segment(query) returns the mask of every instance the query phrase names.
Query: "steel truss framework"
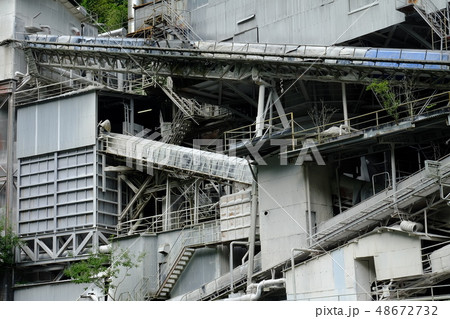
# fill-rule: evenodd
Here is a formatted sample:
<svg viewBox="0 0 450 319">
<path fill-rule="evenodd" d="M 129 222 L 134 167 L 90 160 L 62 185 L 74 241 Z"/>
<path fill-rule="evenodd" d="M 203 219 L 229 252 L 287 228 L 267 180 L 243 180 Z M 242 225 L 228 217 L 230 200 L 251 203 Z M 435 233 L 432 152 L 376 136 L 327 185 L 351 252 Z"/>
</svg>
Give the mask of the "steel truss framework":
<svg viewBox="0 0 450 319">
<path fill-rule="evenodd" d="M 77 70 L 82 77 L 84 72 L 91 72 L 90 79 L 108 86 L 104 79 L 106 73 L 114 73 L 113 77 L 118 78 L 117 74 L 127 74 L 127 78 L 134 83 L 123 90 L 137 92 L 151 86 L 153 76 L 168 76 L 204 80 L 224 80 L 256 82 L 269 78 L 295 80 L 300 77 L 304 80 L 368 84 L 375 78 L 388 78 L 394 82 L 401 82 L 405 77 L 414 82 L 417 87 L 440 89 L 447 89 L 450 82 L 450 74 L 448 70 L 428 69 L 407 69 L 395 67 L 362 65 L 362 62 L 392 62 L 392 59 L 340 58 L 335 60 L 358 62 L 353 64 L 347 63 L 328 63 L 319 55 L 294 55 L 247 52 L 232 52 L 213 50 L 199 50 L 144 47 L 131 49 L 113 46 L 50 43 L 46 42 L 30 42 L 22 44 L 28 58 L 29 68 L 32 75 L 39 77 L 42 70 Z M 93 230 L 78 234 L 65 234 L 51 235 L 45 240 L 43 236 L 29 244 L 30 248 L 21 253 L 32 261 L 40 254 L 47 254 L 51 258 L 61 257 L 62 252 L 70 250 L 80 255 L 88 245 L 98 245 L 101 239 Z M 350 221 L 347 229 L 343 229 L 341 224 L 335 224 L 326 229 L 322 229 L 314 235 L 315 244 L 319 243 L 332 246 L 345 237 L 351 237 L 367 225 L 361 222 L 365 220 L 372 225 L 380 222 L 375 214 L 389 212 L 396 202 L 388 198 L 387 202 L 382 202 L 383 208 L 374 205 L 373 211 L 362 210 L 348 217 Z M 119 178 L 134 192 L 127 206 L 119 212 L 122 223 L 130 222 L 129 230 L 133 231 L 141 226 L 142 209 L 152 197 L 153 190 L 171 191 L 171 185 L 168 180 L 166 189 L 161 184 L 154 186 L 150 177 L 138 185 L 127 180 L 126 173 Z M 427 61 L 426 64 L 434 64 L 438 66 L 450 66 L 450 62 L 433 62 Z M 402 62 L 418 63 L 424 65 L 424 61 L 403 61 Z M 435 188 L 436 180 L 428 182 Z M 360 229 L 356 230 L 352 227 L 359 223 Z M 167 227 L 162 230 L 167 230 L 168 221 L 163 221 Z M 365 219 L 370 215 L 374 220 Z M 414 190 L 404 188 L 410 193 Z M 342 238 L 336 235 L 341 234 Z"/>
<path fill-rule="evenodd" d="M 300 78 L 307 80 L 330 82 L 358 83 L 367 84 L 375 78 L 389 78 L 393 83 L 402 81 L 406 77 L 415 83 L 417 87 L 441 89 L 448 88 L 450 77 L 448 70 L 438 68 L 450 66 L 450 61 L 434 61 L 337 56 L 329 57 L 322 55 L 289 54 L 273 53 L 189 49 L 177 48 L 135 47 L 131 48 L 111 45 L 90 45 L 86 44 L 56 43 L 34 41 L 19 43 L 26 53 L 31 73 L 36 67 L 59 68 L 70 70 L 90 71 L 98 74 L 98 80 L 104 72 L 125 73 L 137 76 L 150 77 L 157 75 L 198 79 L 246 81 L 255 81 L 267 78 L 274 78 L 287 80 Z M 420 65 L 432 65 L 436 68 L 404 68 L 376 65 L 374 63 L 396 63 L 408 63 Z M 375 65 L 368 65 L 363 62 L 368 62 Z M 145 85 L 145 81 L 140 81 L 141 85 Z"/>
<path fill-rule="evenodd" d="M 84 256 L 88 256 L 90 252 L 95 251 L 98 247 L 109 243 L 109 237 L 116 233 L 111 230 L 102 230 L 95 227 L 90 229 L 82 229 L 71 231 L 61 232 L 50 234 L 39 234 L 34 237 L 29 237 L 24 239 L 24 243 L 20 246 L 17 256 L 17 261 L 21 266 L 27 266 L 40 265 L 57 262 L 64 262 L 78 260 Z"/>
</svg>

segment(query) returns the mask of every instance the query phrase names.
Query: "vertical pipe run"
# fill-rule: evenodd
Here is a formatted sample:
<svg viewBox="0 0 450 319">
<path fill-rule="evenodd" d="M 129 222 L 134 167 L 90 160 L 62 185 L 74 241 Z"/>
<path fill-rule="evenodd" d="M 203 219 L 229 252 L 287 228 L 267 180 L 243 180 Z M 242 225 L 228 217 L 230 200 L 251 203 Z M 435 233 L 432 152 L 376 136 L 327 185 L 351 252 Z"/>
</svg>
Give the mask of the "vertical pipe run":
<svg viewBox="0 0 450 319">
<path fill-rule="evenodd" d="M 12 226 L 13 205 L 14 201 L 14 149 L 14 138 L 15 116 L 15 94 L 16 82 L 11 80 L 10 85 L 11 92 L 8 103 L 7 138 L 7 160 L 6 201 L 5 230 Z"/>
<path fill-rule="evenodd" d="M 256 242 L 256 225 L 258 209 L 258 184 L 256 179 L 257 175 L 257 167 L 253 166 L 254 176 L 252 184 L 251 198 L 252 202 L 251 211 L 251 218 L 249 234 L 249 256 L 247 274 L 247 288 L 252 284 L 252 280 L 254 268 L 255 240 Z"/>
<path fill-rule="evenodd" d="M 199 184 L 200 182 L 198 178 L 195 182 L 194 187 L 194 215 L 193 217 L 194 225 L 197 225 L 199 222 L 199 217 L 198 219 L 199 213 L 199 204 L 200 206 L 199 197 Z"/>
<path fill-rule="evenodd" d="M 265 91 L 265 87 L 262 83 L 259 87 L 258 107 L 257 107 L 256 128 L 256 137 L 258 137 L 262 136 L 263 132 L 263 128 L 264 122 L 263 118 L 264 110 Z"/>
<path fill-rule="evenodd" d="M 308 217 L 308 232 L 307 236 L 308 240 L 308 245 L 311 246 L 312 244 L 312 237 L 313 233 L 312 224 L 311 200 L 310 195 L 309 174 L 308 165 L 304 165 L 305 182 L 306 192 L 307 209 Z"/>
<path fill-rule="evenodd" d="M 396 172 L 395 153 L 395 145 L 396 144 L 392 143 L 390 145 L 391 161 L 392 185 L 393 193 L 393 197 L 394 207 L 396 210 L 396 200 L 397 202 L 396 193 L 397 188 L 396 181 Z"/>
<path fill-rule="evenodd" d="M 346 89 L 346 84 L 344 83 L 342 83 L 342 94 L 343 110 L 344 120 L 344 124 L 348 129 L 350 126 L 348 118 L 347 102 Z"/>
<path fill-rule="evenodd" d="M 135 121 L 134 114 L 135 107 L 134 106 L 134 100 L 132 97 L 130 100 L 130 111 L 129 109 L 130 115 L 129 132 L 133 136 L 135 135 L 134 128 L 135 124 L 134 126 Z"/>
<path fill-rule="evenodd" d="M 339 214 L 343 213 L 342 212 L 342 203 L 340 191 L 340 180 L 339 173 L 339 169 L 337 166 L 336 171 L 336 175 L 337 193 L 338 198 Z"/>
<path fill-rule="evenodd" d="M 170 185 L 170 181 L 169 177 L 167 177 L 166 186 L 166 205 L 163 218 L 163 231 L 165 231 L 169 230 L 169 220 L 171 205 L 171 198 L 170 194 L 171 190 Z"/>
</svg>

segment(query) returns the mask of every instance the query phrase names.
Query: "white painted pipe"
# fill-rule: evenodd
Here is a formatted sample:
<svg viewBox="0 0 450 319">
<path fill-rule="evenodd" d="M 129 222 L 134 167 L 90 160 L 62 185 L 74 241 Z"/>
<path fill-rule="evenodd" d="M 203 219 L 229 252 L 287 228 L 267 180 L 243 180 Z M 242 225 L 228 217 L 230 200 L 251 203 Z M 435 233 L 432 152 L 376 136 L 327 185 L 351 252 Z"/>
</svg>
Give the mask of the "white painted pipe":
<svg viewBox="0 0 450 319">
<path fill-rule="evenodd" d="M 400 229 L 407 232 L 419 232 L 423 230 L 423 225 L 419 223 L 403 220 L 400 224 Z"/>
<path fill-rule="evenodd" d="M 141 4 L 143 2 L 140 0 L 129 0 L 128 3 L 128 32 L 131 33 L 136 31 L 135 20 L 135 11 L 134 6 L 137 6 Z"/>
<path fill-rule="evenodd" d="M 265 91 L 265 87 L 262 83 L 259 87 L 259 91 L 258 104 L 256 122 L 256 137 L 258 137 L 262 136 L 263 132 L 264 121 L 263 116 L 264 118 L 264 109 Z"/>
<path fill-rule="evenodd" d="M 122 27 L 122 28 L 117 29 L 109 31 L 99 34 L 98 33 L 98 37 L 126 37 L 127 33 L 126 29 Z"/>
<path fill-rule="evenodd" d="M 343 110 L 344 120 L 344 124 L 348 129 L 350 126 L 348 116 L 347 98 L 346 91 L 346 84 L 344 83 L 342 83 L 342 92 Z"/>
<path fill-rule="evenodd" d="M 312 244 L 312 238 L 313 232 L 312 225 L 312 221 L 311 200 L 310 192 L 309 173 L 309 169 L 307 164 L 305 165 L 304 166 L 305 182 L 306 190 L 307 212 L 308 216 L 308 232 L 307 236 L 309 245 L 311 246 Z"/>
<path fill-rule="evenodd" d="M 230 298 L 224 300 L 228 301 L 255 301 L 259 299 L 261 297 L 263 289 L 267 287 L 275 287 L 280 288 L 285 284 L 286 280 L 285 278 L 279 278 L 281 279 L 277 279 L 265 280 L 257 284 L 256 285 L 256 293 L 254 294 L 247 294 L 240 297 L 234 298 Z M 249 286 L 249 288 L 254 286 L 254 284 L 253 284 Z"/>
<path fill-rule="evenodd" d="M 100 253 L 106 254 L 107 253 L 111 253 L 112 249 L 112 245 L 110 244 L 106 245 L 99 246 L 99 249 L 98 249 Z"/>
</svg>

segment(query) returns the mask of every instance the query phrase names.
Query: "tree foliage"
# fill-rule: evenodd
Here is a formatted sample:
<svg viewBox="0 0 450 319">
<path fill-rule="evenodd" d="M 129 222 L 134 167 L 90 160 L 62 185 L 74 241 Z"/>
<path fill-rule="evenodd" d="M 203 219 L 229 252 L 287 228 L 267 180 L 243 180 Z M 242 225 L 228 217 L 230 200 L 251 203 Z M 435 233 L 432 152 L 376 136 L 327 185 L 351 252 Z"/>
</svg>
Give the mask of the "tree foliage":
<svg viewBox="0 0 450 319">
<path fill-rule="evenodd" d="M 391 87 L 389 81 L 385 80 L 374 80 L 371 84 L 366 87 L 366 90 L 371 90 L 375 95 L 387 113 L 393 117 L 396 122 L 399 118 L 398 109 L 400 105 L 400 101 Z"/>
<path fill-rule="evenodd" d="M 100 30 L 103 31 L 114 30 L 123 27 L 127 27 L 128 13 L 128 0 L 82 0 L 81 5 L 91 12 L 97 15 L 97 22 L 105 25 L 105 30 Z"/>
<path fill-rule="evenodd" d="M 0 269 L 14 265 L 14 248 L 18 246 L 21 240 L 15 235 L 10 227 L 6 228 L 5 225 L 5 221 L 2 219 L 0 219 Z"/>
<path fill-rule="evenodd" d="M 102 290 L 103 294 L 115 300 L 115 292 L 117 288 L 129 274 L 130 270 L 137 267 L 143 259 L 145 254 L 143 253 L 136 257 L 127 250 L 122 250 L 110 253 L 91 253 L 87 259 L 73 264 L 64 270 L 64 274 L 72 279 L 77 284 L 86 283 L 94 284 Z M 123 277 L 115 285 L 113 283 L 115 279 L 119 279 L 119 275 Z"/>
</svg>

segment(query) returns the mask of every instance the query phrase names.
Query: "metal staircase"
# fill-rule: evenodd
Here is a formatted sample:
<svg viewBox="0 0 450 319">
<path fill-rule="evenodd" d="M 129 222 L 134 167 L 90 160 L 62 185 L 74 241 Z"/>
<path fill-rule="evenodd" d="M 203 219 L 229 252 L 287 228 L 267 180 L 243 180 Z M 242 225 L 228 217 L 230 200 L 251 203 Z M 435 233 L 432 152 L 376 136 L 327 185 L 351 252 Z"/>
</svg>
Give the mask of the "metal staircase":
<svg viewBox="0 0 450 319">
<path fill-rule="evenodd" d="M 160 284 L 157 292 L 153 295 L 148 295 L 146 299 L 167 299 L 170 297 L 170 293 L 191 259 L 194 253 L 196 248 L 216 244 L 221 242 L 220 231 L 220 226 L 218 221 L 214 221 L 214 222 L 202 224 L 194 227 L 182 230 L 179 236 L 168 253 L 166 263 L 161 265 L 159 272 Z"/>
<path fill-rule="evenodd" d="M 248 262 L 245 263 L 233 269 L 232 272 L 229 272 L 219 277 L 197 289 L 180 296 L 171 299 L 173 300 L 186 301 L 199 301 L 216 300 L 228 295 L 234 291 L 231 290 L 244 290 L 245 285 L 247 282 Z M 261 271 L 261 253 L 259 253 L 255 256 L 253 273 L 256 274 Z M 271 275 L 260 273 L 258 280 L 269 279 Z M 233 285 L 234 289 L 231 288 Z"/>
<path fill-rule="evenodd" d="M 169 298 L 171 290 L 175 285 L 183 271 L 186 267 L 193 255 L 196 249 L 192 248 L 184 247 L 181 253 L 169 272 L 169 273 L 156 294 L 156 296 L 160 298 L 165 299 Z"/>
<path fill-rule="evenodd" d="M 151 28 L 151 37 L 154 39 L 167 39 L 171 37 L 181 40 L 184 45 L 188 48 L 194 48 L 193 41 L 199 41 L 201 39 L 193 30 L 185 18 L 174 9 L 171 4 L 164 0 L 157 1 L 153 1 L 152 5 L 153 9 L 151 15 L 144 20 L 144 25 L 139 28 L 144 29 Z"/>
<path fill-rule="evenodd" d="M 441 50 L 447 50 L 448 40 L 450 34 L 449 19 L 445 12 L 439 10 L 432 0 L 397 0 L 397 10 L 406 13 L 410 13 L 414 11 L 418 13 L 425 21 L 439 38 Z"/>
<path fill-rule="evenodd" d="M 184 139 L 186 135 L 191 129 L 192 123 L 184 114 L 180 109 L 175 115 L 172 121 L 170 133 L 162 138 L 163 142 L 176 145 L 180 145 Z"/>
<path fill-rule="evenodd" d="M 170 100 L 177 106 L 180 111 L 184 113 L 186 117 L 192 118 L 193 115 L 197 115 L 204 116 L 206 115 L 201 108 L 201 106 L 196 100 L 192 99 L 188 99 L 181 97 L 174 91 L 173 91 L 171 87 L 167 85 L 161 85 L 161 88 Z"/>
</svg>

